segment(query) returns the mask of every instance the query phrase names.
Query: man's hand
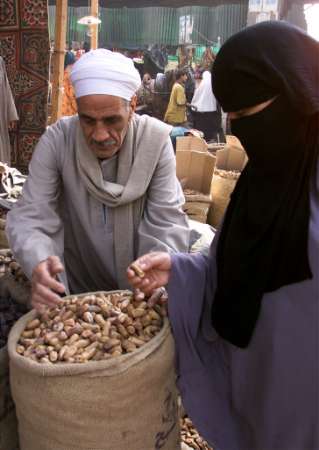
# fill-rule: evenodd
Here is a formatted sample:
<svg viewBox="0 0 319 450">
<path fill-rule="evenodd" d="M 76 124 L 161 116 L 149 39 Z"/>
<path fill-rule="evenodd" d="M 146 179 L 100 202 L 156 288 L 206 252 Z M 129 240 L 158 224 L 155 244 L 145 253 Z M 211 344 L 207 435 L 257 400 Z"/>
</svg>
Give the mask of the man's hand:
<svg viewBox="0 0 319 450">
<path fill-rule="evenodd" d="M 138 289 L 146 295 L 151 295 L 155 289 L 163 287 L 167 284 L 169 279 L 171 266 L 171 258 L 169 254 L 164 252 L 154 252 L 143 256 L 134 261 L 134 264 L 138 266 L 144 273 L 143 277 L 139 276 L 129 267 L 127 270 L 128 282 L 136 289 Z"/>
<path fill-rule="evenodd" d="M 63 284 L 57 281 L 56 275 L 64 271 L 64 268 L 58 256 L 50 256 L 35 267 L 32 274 L 32 286 L 31 303 L 33 307 L 39 311 L 41 311 L 44 306 L 55 307 L 60 299 L 60 297 L 57 293 L 61 294 L 65 293 L 65 288 Z"/>
<path fill-rule="evenodd" d="M 11 121 L 10 120 L 8 127 L 10 131 L 12 131 L 16 130 L 17 126 L 17 121 L 15 120 Z"/>
</svg>

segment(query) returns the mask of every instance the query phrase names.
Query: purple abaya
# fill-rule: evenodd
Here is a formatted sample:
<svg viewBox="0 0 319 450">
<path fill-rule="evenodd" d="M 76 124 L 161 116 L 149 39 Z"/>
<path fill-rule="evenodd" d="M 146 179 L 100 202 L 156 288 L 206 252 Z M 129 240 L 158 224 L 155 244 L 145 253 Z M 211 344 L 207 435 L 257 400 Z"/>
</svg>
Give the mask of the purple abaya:
<svg viewBox="0 0 319 450">
<path fill-rule="evenodd" d="M 216 285 L 216 273 L 215 254 L 218 235 L 213 242 L 209 256 L 180 254 L 173 256 L 173 267 L 168 288 L 169 296 L 169 313 L 176 345 L 178 384 L 185 409 L 200 433 L 216 450 L 319 450 L 319 444 L 319 270 L 319 169 L 311 190 L 311 215 L 309 225 L 309 259 L 313 275 L 313 279 L 285 286 L 263 296 L 261 312 L 251 342 L 247 348 L 241 349 L 220 338 L 211 325 L 211 305 Z"/>
</svg>

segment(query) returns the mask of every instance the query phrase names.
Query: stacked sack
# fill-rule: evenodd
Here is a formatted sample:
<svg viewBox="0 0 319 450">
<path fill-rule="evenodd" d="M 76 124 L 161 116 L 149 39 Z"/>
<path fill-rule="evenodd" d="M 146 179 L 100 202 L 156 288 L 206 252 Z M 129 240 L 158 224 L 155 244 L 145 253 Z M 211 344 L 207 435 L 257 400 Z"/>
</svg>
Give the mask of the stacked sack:
<svg viewBox="0 0 319 450">
<path fill-rule="evenodd" d="M 176 164 L 177 176 L 181 183 L 184 192 L 185 202 L 183 209 L 190 219 L 203 223 L 207 223 L 207 217 L 212 201 L 210 192 L 211 184 L 215 163 L 215 156 L 208 151 L 207 143 L 202 138 L 191 136 L 186 137 L 177 138 L 176 157 Z"/>
<path fill-rule="evenodd" d="M 220 149 L 216 151 L 216 164 L 214 170 L 211 187 L 212 204 L 208 216 L 208 223 L 215 228 L 218 228 L 222 220 L 229 203 L 231 195 L 234 189 L 242 171 L 247 162 L 247 157 L 245 152 L 238 139 L 234 136 L 226 136 L 227 143 L 224 149 Z"/>
<path fill-rule="evenodd" d="M 205 195 L 198 191 L 192 189 L 184 188 L 183 191 L 185 198 L 185 204 L 183 205 L 183 209 L 190 219 L 194 220 L 201 223 L 206 223 L 207 219 L 208 212 L 212 202 L 210 195 Z"/>
<path fill-rule="evenodd" d="M 11 395 L 9 380 L 9 365 L 7 349 L 7 340 L 10 330 L 15 322 L 28 311 L 28 308 L 24 305 L 18 303 L 9 296 L 1 296 L 0 299 L 0 450 L 14 450 L 18 449 L 18 439 L 17 424 L 14 406 Z"/>
</svg>

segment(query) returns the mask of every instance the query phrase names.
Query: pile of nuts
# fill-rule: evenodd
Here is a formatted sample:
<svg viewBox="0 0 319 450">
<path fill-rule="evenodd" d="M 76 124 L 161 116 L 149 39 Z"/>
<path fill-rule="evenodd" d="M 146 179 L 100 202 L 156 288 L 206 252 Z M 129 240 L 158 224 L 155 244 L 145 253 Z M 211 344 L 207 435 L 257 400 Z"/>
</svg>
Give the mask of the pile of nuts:
<svg viewBox="0 0 319 450">
<path fill-rule="evenodd" d="M 18 283 L 24 283 L 29 284 L 29 281 L 22 270 L 20 266 L 15 260 L 10 249 L 1 249 L 0 252 L 0 278 L 7 274 L 8 273 L 10 273 Z"/>
<path fill-rule="evenodd" d="M 29 310 L 25 305 L 20 304 L 16 302 L 9 296 L 6 297 L 1 297 L 0 300 L 0 348 L 4 347 L 7 342 L 7 338 L 12 327 L 17 320 Z"/>
<path fill-rule="evenodd" d="M 184 195 L 201 195 L 203 194 L 199 191 L 187 188 L 184 188 L 183 191 Z"/>
<path fill-rule="evenodd" d="M 200 436 L 194 427 L 191 420 L 186 416 L 180 420 L 181 434 L 181 440 L 188 446 L 192 449 L 197 450 L 212 450 L 212 449 L 203 438 L 200 437 Z"/>
<path fill-rule="evenodd" d="M 219 176 L 219 177 L 227 179 L 236 180 L 240 177 L 241 173 L 240 171 L 236 171 L 217 169 L 215 168 L 214 172 L 214 176 Z"/>
<path fill-rule="evenodd" d="M 56 308 L 46 310 L 28 323 L 20 338 L 16 349 L 19 354 L 41 363 L 85 363 L 89 361 L 97 361 L 104 360 L 124 354 L 133 352 L 152 339 L 161 329 L 163 325 L 163 320 L 167 313 L 164 306 L 156 305 L 150 308 L 146 301 L 135 299 L 131 293 L 123 291 L 116 293 L 103 293 L 89 294 L 84 296 L 62 299 Z"/>
</svg>

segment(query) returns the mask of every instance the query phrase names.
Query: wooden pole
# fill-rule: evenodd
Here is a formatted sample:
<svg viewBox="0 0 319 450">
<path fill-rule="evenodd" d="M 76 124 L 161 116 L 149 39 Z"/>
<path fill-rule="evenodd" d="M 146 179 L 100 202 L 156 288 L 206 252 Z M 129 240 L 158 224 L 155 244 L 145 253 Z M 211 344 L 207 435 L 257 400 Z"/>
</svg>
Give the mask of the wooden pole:
<svg viewBox="0 0 319 450">
<path fill-rule="evenodd" d="M 97 49 L 98 47 L 98 24 L 90 26 L 91 40 L 91 49 Z M 99 6 L 99 0 L 91 0 L 91 16 L 98 18 Z"/>
<path fill-rule="evenodd" d="M 63 88 L 64 68 L 65 49 L 66 41 L 67 17 L 68 0 L 57 0 L 56 3 L 55 30 L 55 40 L 53 56 L 53 64 L 52 101 L 51 123 L 53 123 L 61 117 Z"/>
</svg>

